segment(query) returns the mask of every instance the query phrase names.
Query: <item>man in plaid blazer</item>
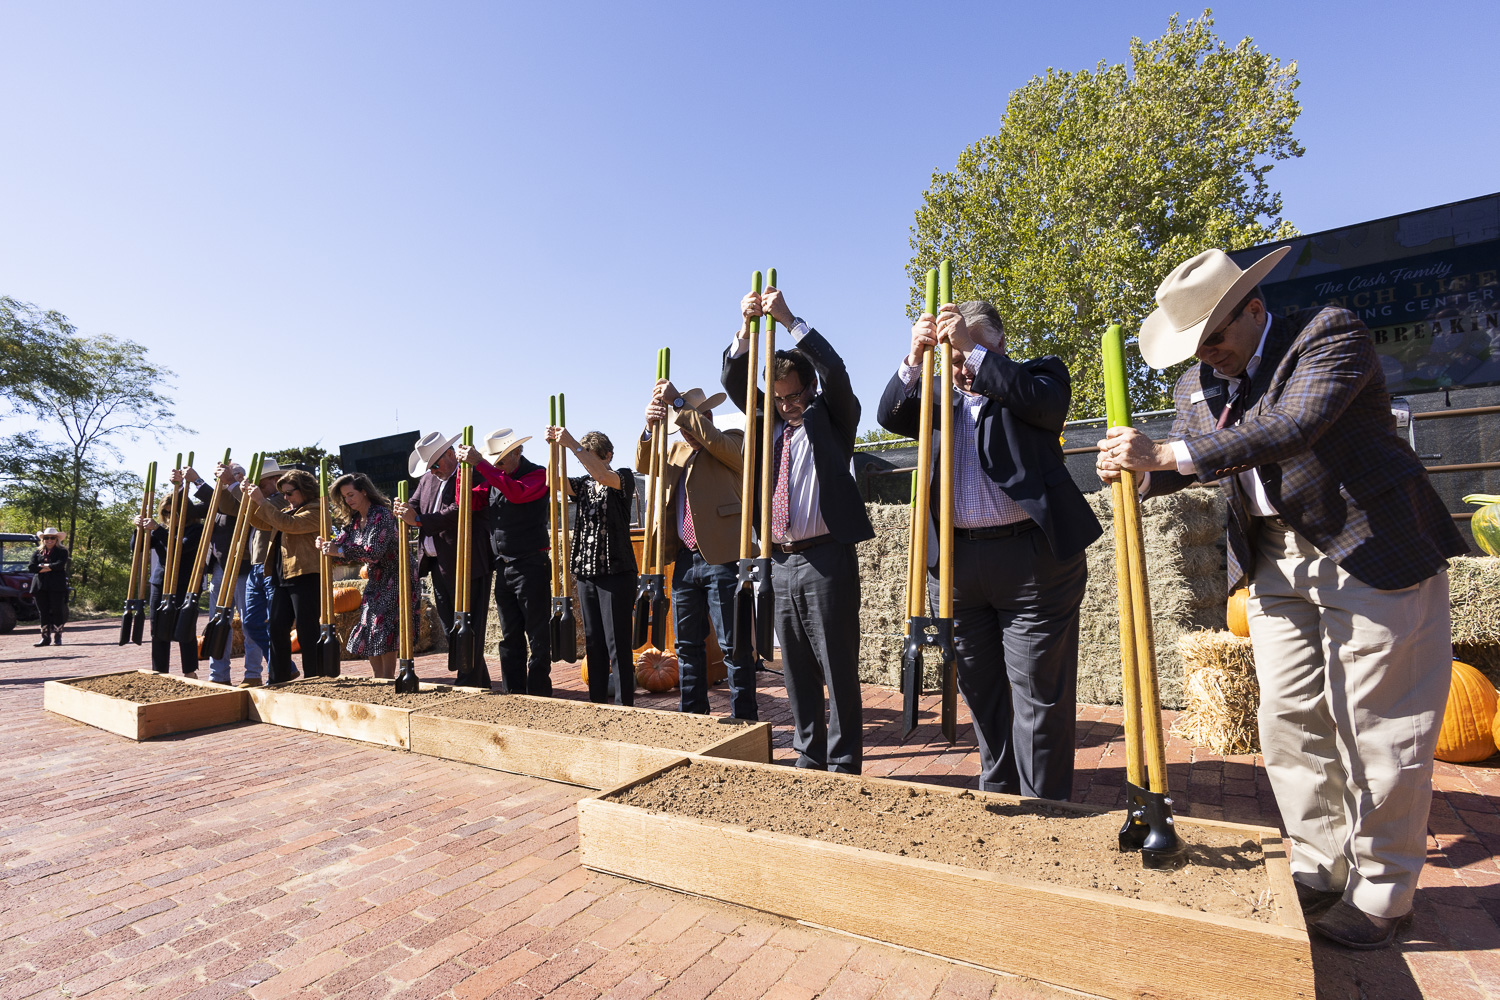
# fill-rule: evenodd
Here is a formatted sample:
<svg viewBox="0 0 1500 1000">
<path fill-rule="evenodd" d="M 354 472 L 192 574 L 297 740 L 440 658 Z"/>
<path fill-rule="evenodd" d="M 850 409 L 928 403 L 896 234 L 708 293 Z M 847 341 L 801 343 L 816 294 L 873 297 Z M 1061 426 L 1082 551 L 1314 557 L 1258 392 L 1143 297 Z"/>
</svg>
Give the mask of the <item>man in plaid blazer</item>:
<svg viewBox="0 0 1500 1000">
<path fill-rule="evenodd" d="M 1352 312 L 1334 307 L 1296 316 L 1269 315 L 1257 285 L 1287 251 L 1282 247 L 1243 272 L 1220 250 L 1207 251 L 1177 267 L 1156 292 L 1159 307 L 1142 326 L 1140 345 L 1146 362 L 1160 369 L 1194 355 L 1203 363 L 1186 371 L 1175 388 L 1176 417 L 1170 440 L 1158 443 L 1130 428 L 1113 428 L 1102 445 L 1097 467 L 1108 482 L 1123 468 L 1145 472 L 1144 495 L 1162 495 L 1195 483 L 1219 482 L 1229 500 L 1229 580 L 1232 588 L 1249 584 L 1249 622 L 1261 692 L 1259 727 L 1267 771 L 1292 843 L 1292 868 L 1300 900 L 1320 934 L 1360 950 L 1388 946 L 1408 921 L 1425 852 L 1433 756 L 1449 689 L 1451 649 L 1446 560 L 1468 550 L 1415 455 L 1396 430 L 1379 360 L 1365 325 Z"/>
</svg>

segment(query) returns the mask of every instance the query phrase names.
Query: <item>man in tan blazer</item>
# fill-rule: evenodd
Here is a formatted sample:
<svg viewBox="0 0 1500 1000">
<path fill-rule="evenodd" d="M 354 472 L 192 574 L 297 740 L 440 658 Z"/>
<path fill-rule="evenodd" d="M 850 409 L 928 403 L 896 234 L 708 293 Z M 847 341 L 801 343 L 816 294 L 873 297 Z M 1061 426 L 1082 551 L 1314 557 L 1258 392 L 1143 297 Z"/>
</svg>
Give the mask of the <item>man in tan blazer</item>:
<svg viewBox="0 0 1500 1000">
<path fill-rule="evenodd" d="M 683 439 L 669 447 L 664 510 L 664 557 L 674 560 L 671 591 L 683 713 L 709 713 L 706 640 L 710 623 L 725 655 L 733 718 L 757 720 L 754 658 L 738 664 L 729 657 L 739 540 L 743 431 L 715 428 L 711 410 L 725 400 L 723 392 L 707 398 L 700 388 L 681 393 L 669 379 L 657 382 L 646 410 L 646 429 L 637 442 L 636 468 L 644 473 L 648 468 L 653 436 L 665 426 L 679 430 Z"/>
</svg>

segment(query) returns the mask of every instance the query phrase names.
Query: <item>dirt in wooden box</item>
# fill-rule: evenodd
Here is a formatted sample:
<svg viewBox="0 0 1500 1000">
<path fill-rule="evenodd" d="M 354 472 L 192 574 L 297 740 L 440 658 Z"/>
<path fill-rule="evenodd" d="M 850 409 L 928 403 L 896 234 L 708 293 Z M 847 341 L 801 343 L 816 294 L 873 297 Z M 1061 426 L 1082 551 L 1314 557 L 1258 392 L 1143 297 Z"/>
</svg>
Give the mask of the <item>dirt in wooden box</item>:
<svg viewBox="0 0 1500 1000">
<path fill-rule="evenodd" d="M 452 703 L 430 713 L 448 717 L 675 750 L 698 751 L 736 734 L 748 723 L 719 720 L 707 716 L 659 712 L 627 712 L 582 702 L 551 699 L 543 701 L 522 700 L 496 695 Z"/>
<path fill-rule="evenodd" d="M 1081 814 L 1034 804 L 1019 806 L 981 800 L 969 791 L 957 795 L 912 784 L 902 787 L 788 769 L 786 773 L 692 761 L 610 798 L 645 810 L 812 839 L 1150 901 L 1183 906 L 1209 913 L 1271 922 L 1273 918 L 1260 844 L 1227 832 L 1187 828 L 1190 865 L 1176 872 L 1143 871 L 1139 854 L 1119 852 L 1115 844 L 1125 813 Z"/>
<path fill-rule="evenodd" d="M 396 693 L 392 682 L 367 678 L 347 677 L 331 678 L 305 678 L 275 686 L 273 690 L 360 703 L 381 705 L 408 710 L 427 708 L 458 697 L 468 697 L 481 693 L 477 689 L 442 687 L 410 694 Z"/>
<path fill-rule="evenodd" d="M 171 676 L 151 673 L 130 673 L 87 678 L 72 682 L 72 686 L 139 704 L 151 704 L 194 697 L 200 697 L 217 693 L 210 689 L 189 684 Z"/>
</svg>

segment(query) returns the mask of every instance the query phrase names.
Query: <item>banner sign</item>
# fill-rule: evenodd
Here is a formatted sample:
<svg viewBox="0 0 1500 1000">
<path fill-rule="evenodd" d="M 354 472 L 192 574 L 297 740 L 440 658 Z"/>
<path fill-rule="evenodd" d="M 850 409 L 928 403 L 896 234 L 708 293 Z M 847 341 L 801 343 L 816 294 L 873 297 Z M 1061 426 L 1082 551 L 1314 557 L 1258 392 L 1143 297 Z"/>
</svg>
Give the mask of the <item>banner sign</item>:
<svg viewBox="0 0 1500 1000">
<path fill-rule="evenodd" d="M 1294 249 L 1261 284 L 1272 313 L 1282 313 L 1335 306 L 1351 310 L 1369 326 L 1392 395 L 1500 384 L 1500 196 L 1491 196 L 1232 253 L 1242 267 L 1278 246 L 1290 244 Z"/>
</svg>

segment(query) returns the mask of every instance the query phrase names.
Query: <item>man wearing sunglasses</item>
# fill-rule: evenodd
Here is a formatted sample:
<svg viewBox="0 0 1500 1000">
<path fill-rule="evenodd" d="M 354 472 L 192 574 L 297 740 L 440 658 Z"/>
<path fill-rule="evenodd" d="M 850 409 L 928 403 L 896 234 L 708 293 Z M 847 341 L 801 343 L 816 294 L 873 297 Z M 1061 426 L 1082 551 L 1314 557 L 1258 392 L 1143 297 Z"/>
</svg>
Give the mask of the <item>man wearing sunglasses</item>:
<svg viewBox="0 0 1500 1000">
<path fill-rule="evenodd" d="M 771 469 L 756 472 L 772 476 L 772 538 L 759 540 L 773 560 L 774 617 L 785 682 L 793 718 L 797 766 L 859 775 L 862 767 L 862 703 L 858 669 L 860 584 L 855 545 L 875 535 L 850 468 L 861 408 L 842 360 L 826 340 L 790 311 L 778 289 L 772 287 L 742 299 L 742 317 L 748 321 L 767 314 L 790 331 L 797 348 L 777 352 L 770 390 L 775 407 Z M 736 406 L 747 412 L 748 323 L 725 351 L 720 380 Z M 824 688 L 828 697 L 827 721 L 824 717 Z M 763 397 L 751 404 L 763 408 Z"/>
<path fill-rule="evenodd" d="M 1139 348 L 1146 363 L 1160 369 L 1197 356 L 1175 387 L 1176 416 L 1169 441 L 1157 442 L 1130 428 L 1111 428 L 1096 462 L 1101 478 L 1111 483 L 1123 468 L 1143 472 L 1144 495 L 1164 495 L 1196 482 L 1221 484 L 1229 504 L 1229 588 L 1249 587 L 1247 609 L 1261 696 L 1259 727 L 1266 769 L 1292 843 L 1291 866 L 1299 898 L 1315 931 L 1356 950 L 1387 947 L 1408 921 L 1425 852 L 1434 752 L 1450 685 L 1451 640 L 1446 560 L 1468 550 L 1415 454 L 1396 430 L 1380 362 L 1366 326 L 1353 312 L 1334 306 L 1287 316 L 1271 315 L 1258 285 L 1290 249 L 1283 246 L 1243 271 L 1221 250 L 1208 250 L 1174 268 L 1155 293 L 1159 306 L 1142 325 Z"/>
</svg>

